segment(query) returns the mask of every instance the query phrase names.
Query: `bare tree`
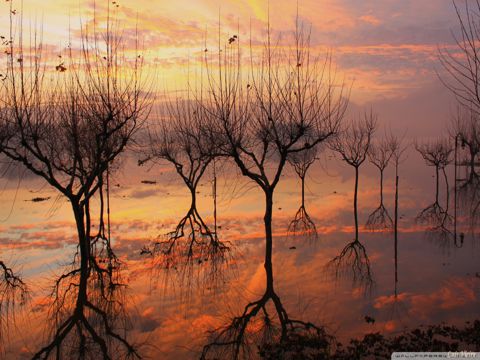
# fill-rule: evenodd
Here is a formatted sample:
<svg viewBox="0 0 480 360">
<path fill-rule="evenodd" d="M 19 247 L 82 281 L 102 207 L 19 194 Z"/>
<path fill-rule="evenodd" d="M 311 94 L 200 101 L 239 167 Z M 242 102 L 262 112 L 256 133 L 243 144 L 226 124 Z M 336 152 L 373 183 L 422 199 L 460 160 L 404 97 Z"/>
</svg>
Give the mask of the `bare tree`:
<svg viewBox="0 0 480 360">
<path fill-rule="evenodd" d="M 191 200 L 190 206 L 186 214 L 179 222 L 174 230 L 159 238 L 153 245 L 152 254 L 157 256 L 160 267 L 167 270 L 173 269 L 180 272 L 181 280 L 185 282 L 190 282 L 194 265 L 201 269 L 209 268 L 205 270 L 205 278 L 198 279 L 203 286 L 207 281 L 210 287 L 217 281 L 216 277 L 221 273 L 222 267 L 228 263 L 231 245 L 220 241 L 216 232 L 211 230 L 197 210 L 197 193 L 198 186 L 205 172 L 215 157 L 219 141 L 212 141 L 205 133 L 205 124 L 208 119 L 208 115 L 202 105 L 195 101 L 178 99 L 165 104 L 167 119 L 158 126 L 159 130 L 155 131 L 153 123 L 150 133 L 150 160 L 164 160 L 172 164 L 190 192 Z M 142 160 L 141 164 L 148 160 Z"/>
<path fill-rule="evenodd" d="M 305 206 L 305 179 L 307 172 L 316 159 L 317 153 L 317 147 L 316 147 L 291 155 L 288 159 L 288 161 L 291 165 L 301 181 L 301 205 L 294 218 L 290 223 L 287 230 L 287 234 L 295 237 L 297 236 L 304 237 L 313 241 L 318 240 L 318 233 L 315 224 L 307 212 Z"/>
<path fill-rule="evenodd" d="M 393 226 L 393 222 L 387 210 L 384 205 L 383 190 L 384 170 L 388 165 L 393 154 L 390 145 L 385 138 L 377 143 L 372 143 L 368 152 L 368 157 L 371 163 L 379 170 L 380 176 L 380 203 L 377 209 L 370 214 L 365 227 L 373 231 L 378 230 L 391 229 Z"/>
<path fill-rule="evenodd" d="M 297 25 L 293 50 L 287 53 L 281 51 L 281 47 L 272 45 L 269 28 L 263 54 L 259 61 L 251 54 L 251 75 L 247 82 L 242 81 L 239 42 L 238 36 L 218 54 L 218 77 L 209 70 L 209 97 L 206 107 L 212 116 L 211 136 L 222 139 L 220 151 L 234 161 L 243 175 L 252 180 L 262 190 L 265 200 L 264 224 L 265 228 L 265 260 L 266 282 L 265 293 L 259 300 L 249 303 L 242 314 L 214 333 L 211 342 L 205 346 L 202 357 L 207 358 L 217 353 L 237 359 L 249 344 L 246 339 L 248 326 L 260 312 L 272 327 L 275 323 L 269 314 L 267 304 L 273 302 L 280 329 L 276 332 L 270 332 L 281 343 L 286 342 L 297 331 L 322 331 L 312 324 L 290 319 L 274 289 L 272 259 L 273 237 L 272 221 L 274 193 L 289 158 L 294 154 L 299 154 L 329 139 L 336 134 L 348 103 L 342 87 L 336 84 L 330 64 L 330 57 L 323 61 L 310 54 L 310 36 Z"/>
<path fill-rule="evenodd" d="M 331 149 L 340 154 L 342 160 L 355 169 L 354 204 L 355 236 L 354 240 L 346 245 L 342 250 L 338 256 L 331 260 L 327 266 L 329 268 L 333 268 L 336 277 L 344 275 L 351 276 L 354 284 L 358 282 L 368 288 L 373 282 L 370 266 L 370 262 L 365 248 L 359 240 L 358 217 L 358 196 L 359 168 L 366 160 L 371 144 L 372 137 L 376 128 L 377 118 L 373 111 L 369 113 L 365 113 L 364 116 L 356 121 L 351 121 L 339 134 L 339 135 L 331 140 L 330 145 Z"/>
<path fill-rule="evenodd" d="M 398 235 L 399 193 L 399 167 L 400 163 L 404 161 L 404 154 L 407 148 L 407 147 L 403 145 L 403 138 L 399 138 L 390 133 L 387 141 L 390 147 L 391 154 L 392 160 L 394 164 L 395 170 L 395 189 L 394 222 L 394 248 L 395 286 L 395 290 L 394 292 L 396 298 L 397 296 L 398 274 Z"/>
<path fill-rule="evenodd" d="M 138 55 L 131 61 L 124 56 L 122 39 L 107 13 L 107 31 L 102 31 L 95 26 L 92 30 L 82 29 L 81 47 L 77 53 L 73 48 L 68 51 L 69 63 L 56 68 L 58 77 L 56 81 L 46 81 L 52 77 L 50 67 L 42 56 L 42 45 L 36 32 L 30 40 L 30 46 L 24 47 L 22 25 L 18 30 L 18 38 L 14 38 L 14 20 L 10 20 L 10 45 L 8 53 L 7 78 L 3 82 L 0 127 L 2 135 L 0 152 L 47 182 L 69 201 L 73 211 L 78 238 L 78 250 L 70 270 L 58 278 L 54 286 L 52 315 L 56 328 L 47 344 L 34 355 L 35 359 L 70 357 L 72 351 L 82 357 L 92 356 L 107 359 L 120 356 L 119 347 L 124 349 L 126 356 L 138 356 L 136 349 L 121 335 L 111 322 L 109 312 L 116 305 L 113 293 L 124 288 L 117 275 L 122 264 L 111 249 L 109 219 L 104 219 L 104 214 L 109 214 L 108 193 L 109 174 L 112 170 L 112 163 L 124 150 L 148 111 L 148 91 L 141 78 L 141 59 Z M 62 311 L 66 299 L 74 299 L 74 312 Z M 93 210 L 91 201 L 94 197 L 99 200 L 100 206 Z M 93 227 L 95 211 L 97 232 Z"/>
<path fill-rule="evenodd" d="M 421 144 L 415 143 L 415 149 L 421 154 L 427 165 L 435 167 L 435 202 L 423 210 L 416 218 L 417 222 L 437 226 L 444 226 L 449 219 L 448 211 L 449 197 L 449 189 L 448 178 L 446 174 L 445 167 L 452 162 L 451 156 L 453 149 L 447 139 L 439 139 Z M 441 170 L 444 178 L 446 190 L 446 206 L 444 209 L 439 202 L 439 174 Z"/>
<path fill-rule="evenodd" d="M 460 103 L 468 107 L 478 114 L 480 110 L 480 57 L 478 51 L 480 36 L 479 18 L 480 14 L 480 2 L 476 1 L 465 1 L 463 8 L 454 0 L 453 3 L 460 28 L 460 34 L 453 34 L 453 38 L 455 42 L 455 50 L 451 50 L 446 47 L 439 49 L 439 59 L 446 73 L 438 75 L 443 83 L 456 97 Z"/>
<path fill-rule="evenodd" d="M 477 157 L 480 152 L 480 131 L 479 118 L 477 113 L 471 110 L 468 111 L 459 109 L 456 116 L 453 120 L 452 128 L 450 132 L 451 137 L 458 143 L 459 141 L 462 149 L 466 149 L 468 153 L 468 156 L 464 163 L 469 169 L 469 174 L 465 182 L 472 182 L 479 177 L 475 169 Z"/>
</svg>

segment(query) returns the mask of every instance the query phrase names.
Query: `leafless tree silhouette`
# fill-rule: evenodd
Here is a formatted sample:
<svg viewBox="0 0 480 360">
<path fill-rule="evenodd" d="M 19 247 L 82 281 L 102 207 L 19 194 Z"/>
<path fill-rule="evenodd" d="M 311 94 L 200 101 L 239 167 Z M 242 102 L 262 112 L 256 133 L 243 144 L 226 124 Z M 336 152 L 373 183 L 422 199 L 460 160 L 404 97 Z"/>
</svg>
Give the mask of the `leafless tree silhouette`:
<svg viewBox="0 0 480 360">
<path fill-rule="evenodd" d="M 317 153 L 317 147 L 314 147 L 299 153 L 291 155 L 288 159 L 288 161 L 294 169 L 301 181 L 301 205 L 294 218 L 290 223 L 287 230 L 287 236 L 297 237 L 302 237 L 312 241 L 318 240 L 318 233 L 315 224 L 307 212 L 305 206 L 305 179 L 307 172 L 316 159 Z"/>
<path fill-rule="evenodd" d="M 390 229 L 393 227 L 393 222 L 387 210 L 384 205 L 383 190 L 384 170 L 388 165 L 393 154 L 390 145 L 386 138 L 376 143 L 372 143 L 368 152 L 368 157 L 370 161 L 380 172 L 380 203 L 377 209 L 369 215 L 366 225 L 366 228 L 372 230 L 372 231 Z"/>
<path fill-rule="evenodd" d="M 467 178 L 463 185 L 469 182 L 473 182 L 475 178 L 479 177 L 475 169 L 477 157 L 480 152 L 480 131 L 478 114 L 473 111 L 469 110 L 468 111 L 459 109 L 456 116 L 453 121 L 452 128 L 450 131 L 450 136 L 458 142 L 460 142 L 462 149 L 466 149 L 468 153 L 468 158 L 463 161 L 460 160 L 461 165 L 467 165 L 469 170 Z"/>
<path fill-rule="evenodd" d="M 199 183 L 208 167 L 216 155 L 218 141 L 212 141 L 205 133 L 205 124 L 208 119 L 208 115 L 203 106 L 195 101 L 177 99 L 166 104 L 166 110 L 167 120 L 160 124 L 157 132 L 153 127 L 150 131 L 150 149 L 149 159 L 156 159 L 165 160 L 175 166 L 176 171 L 190 191 L 191 203 L 186 215 L 181 219 L 175 229 L 165 235 L 161 235 L 155 242 L 151 251 L 157 259 L 157 264 L 160 268 L 168 270 L 174 269 L 179 273 L 183 284 L 191 283 L 194 264 L 203 275 L 198 278 L 201 285 L 208 283 L 210 288 L 221 278 L 222 268 L 229 263 L 231 243 L 220 241 L 216 232 L 211 230 L 197 210 L 197 190 Z"/>
<path fill-rule="evenodd" d="M 395 168 L 395 189 L 394 222 L 394 253 L 395 275 L 395 297 L 397 296 L 398 274 L 398 226 L 399 202 L 398 198 L 399 194 L 399 167 L 400 163 L 404 161 L 405 156 L 404 155 L 407 147 L 403 145 L 403 138 L 398 138 L 391 133 L 387 140 L 390 148 L 392 160 L 394 164 Z"/>
<path fill-rule="evenodd" d="M 218 53 L 218 76 L 214 76 L 207 57 L 206 61 L 209 71 L 209 97 L 206 107 L 212 116 L 211 137 L 221 139 L 219 150 L 234 161 L 243 175 L 254 181 L 263 192 L 265 199 L 265 260 L 266 282 L 265 293 L 259 300 L 249 303 L 242 314 L 212 334 L 212 341 L 203 348 L 202 358 L 229 358 L 236 359 L 247 353 L 252 344 L 248 338 L 255 327 L 254 322 L 258 314 L 263 314 L 263 341 L 277 341 L 284 344 L 297 332 L 313 332 L 316 336 L 324 331 L 310 323 L 291 319 L 288 315 L 274 289 L 272 259 L 273 237 L 272 222 L 274 193 L 288 159 L 294 154 L 299 154 L 312 148 L 335 135 L 342 119 L 348 102 L 344 95 L 343 87 L 336 84 L 329 56 L 324 62 L 310 54 L 310 36 L 297 24 L 292 52 L 272 44 L 269 27 L 263 54 L 259 61 L 251 54 L 251 75 L 246 83 L 242 82 L 239 39 L 230 42 Z M 277 321 L 267 311 L 271 301 Z"/>
<path fill-rule="evenodd" d="M 113 294 L 115 290 L 123 288 L 116 277 L 121 264 L 111 249 L 109 216 L 105 222 L 104 213 L 109 214 L 108 193 L 109 174 L 113 169 L 111 164 L 123 151 L 148 112 L 149 96 L 141 76 L 142 59 L 138 56 L 130 62 L 125 56 L 119 29 L 107 13 L 107 30 L 82 28 L 81 47 L 78 52 L 68 49 L 68 64 L 57 70 L 58 79 L 47 82 L 48 64 L 42 56 L 42 46 L 39 35 L 35 33 L 25 48 L 21 24 L 17 32 L 19 38 L 14 38 L 14 20 L 10 20 L 10 44 L 8 53 L 7 78 L 3 81 L 0 131 L 3 135 L 0 144 L 0 153 L 43 179 L 69 200 L 73 211 L 78 238 L 78 249 L 71 269 L 57 279 L 53 296 L 52 319 L 56 320 L 56 327 L 49 342 L 34 355 L 34 359 L 61 358 L 75 355 L 79 358 L 109 358 L 121 356 L 117 348 L 123 348 L 126 356 L 138 356 L 136 350 L 117 330 L 111 321 L 111 309 L 117 306 Z M 92 201 L 95 197 L 99 202 L 98 232 L 92 229 L 94 211 Z M 67 303 L 75 304 L 72 312 L 63 311 Z"/>
<path fill-rule="evenodd" d="M 377 118 L 371 110 L 370 113 L 365 113 L 364 116 L 356 121 L 351 121 L 337 137 L 333 138 L 330 144 L 331 149 L 340 154 L 342 160 L 355 169 L 354 206 L 355 234 L 354 240 L 346 245 L 339 254 L 327 264 L 327 268 L 332 268 L 336 277 L 343 276 L 351 276 L 354 284 L 358 283 L 368 288 L 372 285 L 373 279 L 370 266 L 370 262 L 365 248 L 359 240 L 357 197 L 358 199 L 359 168 L 365 162 L 371 143 L 372 136 L 376 128 Z"/>
<path fill-rule="evenodd" d="M 454 197 L 454 208 L 453 212 L 454 222 L 454 240 L 457 247 L 463 246 L 463 232 L 459 243 L 457 237 L 458 207 L 469 217 L 469 225 L 473 233 L 478 217 L 478 209 L 480 205 L 480 200 L 478 188 L 480 187 L 480 177 L 477 173 L 476 168 L 476 163 L 480 149 L 480 134 L 478 126 L 478 117 L 477 113 L 469 108 L 463 108 L 459 107 L 456 115 L 453 119 L 451 128 L 449 131 L 451 137 L 454 141 L 454 164 L 455 168 Z M 459 171 L 463 166 L 465 173 L 464 178 L 460 178 Z"/>
<path fill-rule="evenodd" d="M 431 142 L 427 142 L 422 144 L 415 143 L 415 148 L 423 157 L 427 165 L 435 167 L 435 201 L 419 213 L 416 218 L 416 222 L 427 226 L 425 232 L 426 236 L 441 247 L 446 248 L 449 246 L 452 233 L 449 228 L 452 223 L 452 218 L 449 212 L 449 187 L 448 178 L 445 169 L 452 161 L 451 156 L 453 149 L 448 139 L 438 139 Z M 444 209 L 440 204 L 439 199 L 439 173 L 441 170 L 445 182 L 446 196 L 446 205 Z"/>
<path fill-rule="evenodd" d="M 422 156 L 428 166 L 435 166 L 435 202 L 420 212 L 416 219 L 416 221 L 423 224 L 432 225 L 433 227 L 444 226 L 450 217 L 448 214 L 449 192 L 448 178 L 445 171 L 446 166 L 452 162 L 451 155 L 453 149 L 447 139 L 440 139 L 430 142 L 426 142 L 422 144 L 415 143 L 415 148 Z M 444 177 L 446 188 L 447 197 L 446 198 L 446 208 L 444 209 L 439 202 L 439 172 L 442 171 Z"/>
<path fill-rule="evenodd" d="M 480 110 L 480 57 L 478 53 L 478 45 L 480 41 L 480 29 L 478 25 L 480 18 L 480 2 L 476 1 L 464 1 L 464 9 L 454 0 L 453 3 L 460 28 L 460 34 L 452 34 L 456 45 L 454 51 L 446 47 L 439 49 L 439 59 L 446 73 L 444 74 L 439 74 L 440 79 L 449 90 L 452 91 L 460 103 L 470 108 L 478 114 Z"/>
</svg>

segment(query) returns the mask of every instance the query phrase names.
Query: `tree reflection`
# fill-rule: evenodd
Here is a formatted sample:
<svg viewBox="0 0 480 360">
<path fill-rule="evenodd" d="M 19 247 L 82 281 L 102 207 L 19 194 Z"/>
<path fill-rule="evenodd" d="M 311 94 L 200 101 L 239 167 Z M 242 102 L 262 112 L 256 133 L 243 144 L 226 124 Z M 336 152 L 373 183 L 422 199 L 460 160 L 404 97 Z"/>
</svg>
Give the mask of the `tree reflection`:
<svg viewBox="0 0 480 360">
<path fill-rule="evenodd" d="M 310 322 L 291 318 L 285 309 L 278 294 L 274 291 L 273 276 L 267 278 L 265 293 L 261 298 L 246 305 L 241 315 L 235 317 L 229 322 L 211 332 L 211 339 L 204 347 L 200 359 L 227 359 L 250 358 L 253 350 L 260 349 L 261 356 L 269 358 L 283 358 L 287 352 L 299 345 L 298 341 L 302 340 L 302 351 L 311 348 L 324 355 L 328 353 L 330 343 L 333 338 L 328 335 L 323 327 L 319 327 Z"/>
<path fill-rule="evenodd" d="M 315 147 L 299 153 L 292 154 L 288 161 L 294 169 L 301 181 L 301 205 L 294 218 L 290 223 L 287 230 L 288 236 L 297 237 L 303 237 L 313 241 L 318 240 L 318 233 L 315 224 L 307 212 L 305 206 L 305 179 L 307 172 L 316 159 L 317 152 L 317 148 Z"/>
<path fill-rule="evenodd" d="M 449 246 L 451 236 L 453 235 L 449 227 L 453 224 L 453 219 L 449 212 L 449 184 L 447 175 L 445 169 L 452 161 L 451 156 L 453 149 L 450 143 L 447 139 L 438 139 L 434 141 L 421 144 L 415 143 L 415 148 L 421 155 L 428 166 L 435 167 L 435 201 L 420 212 L 415 219 L 417 223 L 427 226 L 425 230 L 426 236 L 441 247 L 445 248 Z M 446 198 L 446 204 L 445 208 L 440 205 L 439 196 L 440 171 L 442 173 L 445 184 Z"/>
<path fill-rule="evenodd" d="M 88 251 L 77 251 L 71 265 L 71 269 L 60 276 L 56 279 L 51 293 L 52 304 L 49 316 L 53 330 L 51 338 L 47 344 L 34 355 L 33 359 L 65 358 L 92 359 L 102 359 L 141 358 L 135 346 L 126 340 L 126 335 L 128 324 L 127 314 L 124 305 L 124 298 L 126 285 L 122 282 L 121 273 L 123 265 L 112 250 L 103 217 L 104 204 L 102 188 L 100 188 L 100 213 L 98 231 L 95 235 L 90 236 L 91 241 Z M 86 218 L 91 218 L 89 212 Z"/>
</svg>

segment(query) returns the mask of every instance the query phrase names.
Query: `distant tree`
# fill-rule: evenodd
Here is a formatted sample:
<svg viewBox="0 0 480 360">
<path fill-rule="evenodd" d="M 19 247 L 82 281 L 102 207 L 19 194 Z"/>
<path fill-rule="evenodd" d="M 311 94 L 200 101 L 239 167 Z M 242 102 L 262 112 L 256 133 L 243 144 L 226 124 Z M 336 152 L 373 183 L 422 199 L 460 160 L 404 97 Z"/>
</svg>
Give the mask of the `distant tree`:
<svg viewBox="0 0 480 360">
<path fill-rule="evenodd" d="M 372 284 L 373 280 L 370 267 L 370 262 L 364 245 L 359 241 L 358 216 L 358 196 L 359 168 L 366 160 L 371 144 L 373 134 L 376 128 L 377 117 L 371 110 L 370 113 L 365 113 L 363 117 L 346 125 L 339 135 L 331 140 L 330 145 L 331 149 L 340 154 L 342 160 L 355 169 L 354 204 L 355 236 L 354 240 L 346 245 L 342 250 L 338 256 L 331 260 L 327 266 L 329 268 L 333 268 L 336 277 L 344 275 L 351 276 L 354 283 L 359 283 L 368 287 Z"/>
<path fill-rule="evenodd" d="M 452 129 L 449 131 L 451 136 L 457 143 L 460 142 L 461 148 L 466 149 L 468 153 L 468 157 L 466 161 L 468 165 L 469 171 L 467 182 L 472 182 L 479 177 L 475 169 L 477 157 L 480 152 L 480 120 L 479 116 L 476 112 L 469 110 L 463 110 L 459 109 L 457 115 L 452 122 Z"/>
<path fill-rule="evenodd" d="M 219 141 L 212 141 L 205 133 L 205 124 L 208 119 L 208 115 L 202 105 L 195 101 L 178 99 L 165 103 L 166 116 L 161 124 L 152 124 L 150 132 L 150 143 L 148 153 L 148 159 L 140 162 L 142 164 L 148 160 L 163 160 L 171 163 L 189 190 L 191 198 L 190 207 L 186 214 L 179 222 L 175 229 L 154 242 L 152 252 L 159 262 L 160 267 L 168 270 L 173 269 L 179 271 L 182 279 L 188 283 L 191 279 L 191 270 L 194 265 L 201 269 L 208 267 L 205 274 L 206 278 L 200 280 L 208 282 L 210 287 L 216 282 L 215 278 L 228 261 L 230 245 L 219 240 L 217 232 L 211 230 L 197 210 L 197 200 L 198 186 L 205 172 L 215 157 Z"/>
<path fill-rule="evenodd" d="M 305 178 L 308 171 L 312 164 L 315 162 L 317 154 L 317 147 L 314 147 L 299 153 L 291 155 L 288 159 L 288 161 L 301 181 L 301 205 L 294 218 L 290 223 L 287 230 L 288 235 L 295 237 L 297 236 L 306 238 L 312 240 L 318 240 L 318 233 L 315 224 L 307 212 L 305 206 Z"/>
<path fill-rule="evenodd" d="M 142 59 L 137 55 L 131 62 L 124 55 L 122 38 L 109 15 L 107 29 L 103 32 L 95 25 L 93 29 L 82 28 L 80 49 L 68 49 L 68 63 L 56 67 L 57 77 L 53 73 L 53 66 L 44 61 L 40 36 L 35 33 L 30 40 L 29 46 L 24 46 L 23 27 L 17 29 L 18 38 L 14 38 L 13 9 L 11 17 L 6 79 L 2 83 L 2 102 L 0 112 L 0 153 L 44 180 L 69 201 L 73 211 L 78 237 L 78 250 L 70 269 L 56 280 L 52 294 L 53 300 L 52 318 L 56 328 L 52 333 L 52 339 L 34 355 L 34 359 L 82 357 L 120 358 L 123 350 L 126 354 L 138 356 L 136 349 L 119 333 L 115 297 L 124 287 L 120 280 L 119 270 L 121 263 L 114 253 L 110 241 L 109 217 L 105 219 L 104 214 L 109 213 L 108 194 L 109 173 L 113 170 L 112 163 L 124 150 L 146 115 L 149 107 L 149 95 L 141 76 Z M 99 202 L 99 207 L 93 207 L 92 202 L 95 197 Z"/>
<path fill-rule="evenodd" d="M 398 273 L 398 235 L 399 193 L 399 167 L 400 163 L 404 160 L 407 147 L 403 145 L 403 138 L 399 138 L 391 134 L 387 139 L 392 155 L 392 160 L 394 164 L 395 170 L 395 189 L 394 222 L 394 253 L 395 275 L 395 298 L 397 295 Z"/>
<path fill-rule="evenodd" d="M 390 145 L 385 138 L 377 143 L 371 143 L 368 153 L 369 161 L 379 170 L 380 176 L 380 203 L 378 207 L 369 217 L 365 227 L 373 231 L 377 230 L 390 229 L 393 227 L 393 222 L 387 210 L 384 205 L 383 190 L 384 170 L 388 165 L 393 154 Z"/>
<path fill-rule="evenodd" d="M 355 239 L 358 239 L 358 195 L 359 169 L 366 159 L 371 145 L 372 137 L 377 125 L 377 120 L 376 115 L 372 112 L 364 114 L 363 119 L 358 119 L 358 121 L 352 121 L 341 131 L 337 137 L 333 138 L 330 142 L 330 148 L 341 155 L 342 160 L 355 169 L 354 205 L 355 235 Z"/>
<path fill-rule="evenodd" d="M 416 149 L 424 159 L 427 166 L 431 166 L 435 167 L 435 202 L 422 211 L 417 217 L 417 221 L 421 223 L 427 223 L 436 224 L 443 223 L 447 219 L 449 198 L 449 189 L 448 178 L 445 171 L 446 166 L 452 162 L 451 156 L 453 149 L 451 145 L 447 139 L 437 139 L 437 140 L 421 144 L 417 143 L 414 144 Z M 439 173 L 441 170 L 443 174 L 445 182 L 447 196 L 445 209 L 439 204 Z"/>
</svg>

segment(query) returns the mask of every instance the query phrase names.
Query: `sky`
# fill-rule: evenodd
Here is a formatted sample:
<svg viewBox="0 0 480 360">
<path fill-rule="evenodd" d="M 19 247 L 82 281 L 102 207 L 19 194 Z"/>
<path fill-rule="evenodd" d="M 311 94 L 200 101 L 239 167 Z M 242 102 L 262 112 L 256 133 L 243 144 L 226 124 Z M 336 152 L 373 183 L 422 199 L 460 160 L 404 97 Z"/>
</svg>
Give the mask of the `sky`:
<svg viewBox="0 0 480 360">
<path fill-rule="evenodd" d="M 455 100 L 438 80 L 444 72 L 438 60 L 438 47 L 454 48 L 453 34 L 459 29 L 452 0 L 357 1 L 353 0 L 304 0 L 298 2 L 299 21 L 311 30 L 311 45 L 314 49 L 331 52 L 339 73 L 352 88 L 350 110 L 355 113 L 359 108 L 373 106 L 384 123 L 394 128 L 405 128 L 419 136 L 437 135 L 438 123 L 447 123 L 455 108 Z M 87 24 L 92 18 L 93 13 L 104 14 L 107 7 L 119 21 L 125 37 L 129 39 L 137 30 L 146 61 L 155 65 L 155 80 L 161 88 L 185 88 L 186 64 L 194 63 L 205 47 L 215 47 L 220 22 L 221 41 L 226 42 L 229 37 L 237 33 L 242 44 L 247 45 L 250 40 L 260 43 L 264 40 L 268 18 L 275 36 L 284 36 L 294 30 L 297 13 L 296 1 L 278 0 L 274 1 L 256 0 L 233 1 L 203 0 L 151 1 L 141 0 L 133 1 L 123 0 L 108 2 L 57 0 L 26 0 L 22 3 L 13 1 L 13 7 L 19 13 L 22 9 L 24 25 L 41 28 L 44 42 L 52 45 L 53 53 L 60 52 L 79 35 L 80 24 Z M 3 1 L 2 8 L 8 10 L 9 2 Z M 6 20 L 8 12 L 4 10 L 2 20 Z M 126 41 L 126 46 L 133 46 L 133 42 Z M 5 33 L 9 30 L 0 28 L 0 32 Z M 2 21 L 4 28 L 9 23 Z"/>
</svg>

